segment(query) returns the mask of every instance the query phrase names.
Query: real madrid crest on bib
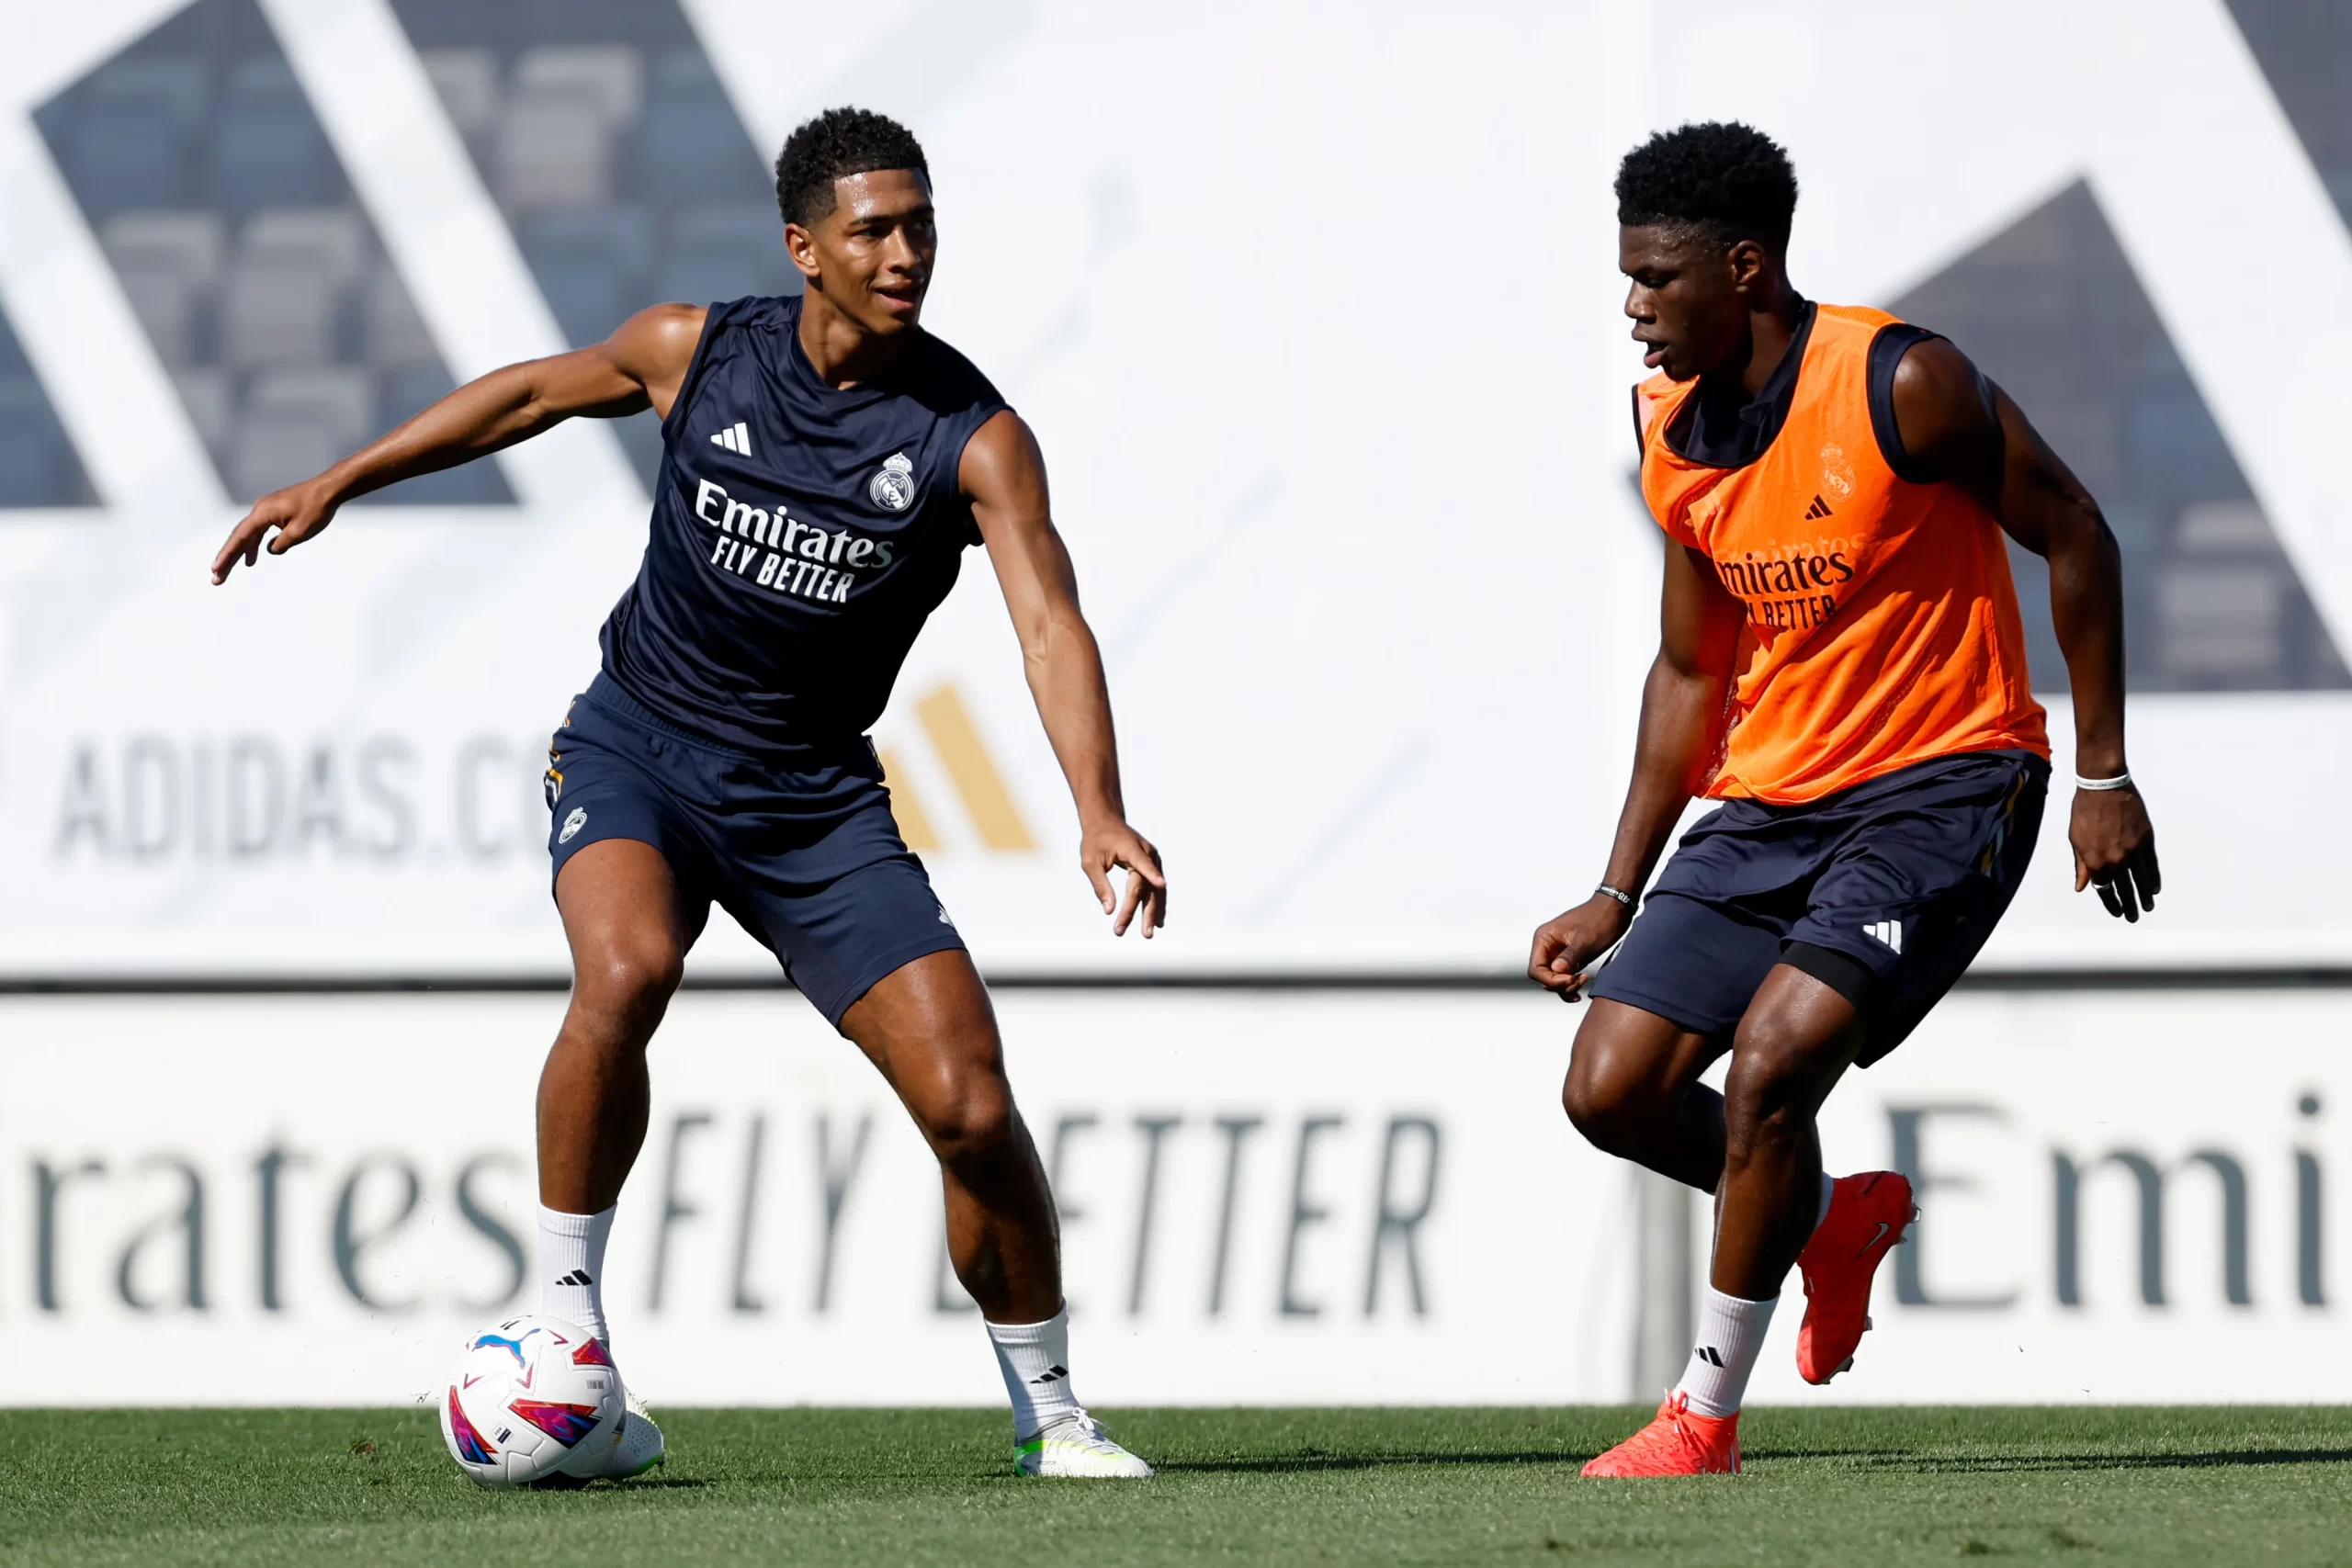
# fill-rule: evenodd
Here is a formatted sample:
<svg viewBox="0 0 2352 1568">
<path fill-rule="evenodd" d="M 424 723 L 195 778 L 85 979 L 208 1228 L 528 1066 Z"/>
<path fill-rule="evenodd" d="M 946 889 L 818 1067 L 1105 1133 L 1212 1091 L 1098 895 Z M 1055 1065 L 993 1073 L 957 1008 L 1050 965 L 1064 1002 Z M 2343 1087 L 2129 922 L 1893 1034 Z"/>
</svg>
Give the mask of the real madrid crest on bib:
<svg viewBox="0 0 2352 1568">
<path fill-rule="evenodd" d="M 914 500 L 915 487 L 912 462 L 901 452 L 889 457 L 869 482 L 868 496 L 877 505 L 894 512 L 906 510 Z"/>
</svg>

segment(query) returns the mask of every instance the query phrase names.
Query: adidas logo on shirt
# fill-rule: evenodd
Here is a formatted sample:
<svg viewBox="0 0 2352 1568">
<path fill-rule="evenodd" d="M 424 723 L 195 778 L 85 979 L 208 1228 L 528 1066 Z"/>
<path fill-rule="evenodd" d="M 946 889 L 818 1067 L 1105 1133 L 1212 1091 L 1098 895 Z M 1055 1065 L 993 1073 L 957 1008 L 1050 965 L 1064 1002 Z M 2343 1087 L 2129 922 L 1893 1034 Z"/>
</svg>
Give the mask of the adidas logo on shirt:
<svg viewBox="0 0 2352 1568">
<path fill-rule="evenodd" d="M 730 427 L 712 435 L 711 442 L 737 454 L 747 457 L 752 456 L 746 423 L 739 422 Z"/>
<path fill-rule="evenodd" d="M 1863 928 L 1863 932 L 1899 955 L 1903 950 L 1903 929 L 1899 921 L 1890 919 L 1872 923 Z"/>
<path fill-rule="evenodd" d="M 1807 521 L 1825 519 L 1834 514 L 1832 509 L 1820 495 L 1816 493 L 1804 515 Z"/>
</svg>

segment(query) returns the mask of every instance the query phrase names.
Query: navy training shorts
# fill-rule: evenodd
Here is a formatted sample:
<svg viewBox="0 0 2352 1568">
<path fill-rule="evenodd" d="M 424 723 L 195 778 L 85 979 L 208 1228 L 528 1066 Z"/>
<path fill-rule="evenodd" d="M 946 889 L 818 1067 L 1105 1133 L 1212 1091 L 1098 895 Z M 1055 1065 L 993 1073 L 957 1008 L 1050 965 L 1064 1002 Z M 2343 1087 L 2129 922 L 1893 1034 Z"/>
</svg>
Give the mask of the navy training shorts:
<svg viewBox="0 0 2352 1568">
<path fill-rule="evenodd" d="M 553 875 L 587 845 L 611 838 L 646 841 L 664 855 L 677 881 L 692 944 L 715 900 L 778 957 L 788 978 L 833 1024 L 880 979 L 917 957 L 965 946 L 918 861 L 899 834 L 877 756 L 863 739 L 785 761 L 758 758 L 699 739 L 653 715 L 601 672 L 551 739 L 546 781 Z"/>
<path fill-rule="evenodd" d="M 1930 759 L 1801 806 L 1734 799 L 1703 818 L 1684 837 L 1617 952 L 1586 993 L 1650 1011 L 1686 1030 L 1727 1042 L 1771 967 L 1788 962 L 1838 989 L 1864 1016 L 1865 1038 L 1857 1064 L 1867 1066 L 1900 1044 L 1969 966 L 2010 902 L 2031 858 L 2048 787 L 2049 763 L 2030 752 L 2004 750 Z"/>
</svg>

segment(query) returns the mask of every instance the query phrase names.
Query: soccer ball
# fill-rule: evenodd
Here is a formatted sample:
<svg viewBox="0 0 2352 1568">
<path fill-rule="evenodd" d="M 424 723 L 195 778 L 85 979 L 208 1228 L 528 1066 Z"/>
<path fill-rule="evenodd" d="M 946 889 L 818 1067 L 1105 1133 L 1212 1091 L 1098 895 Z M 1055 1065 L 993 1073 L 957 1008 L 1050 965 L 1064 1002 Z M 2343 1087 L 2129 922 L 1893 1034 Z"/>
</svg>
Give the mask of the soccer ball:
<svg viewBox="0 0 2352 1568">
<path fill-rule="evenodd" d="M 460 1366 L 442 1393 L 440 1416 L 443 1436 L 454 1461 L 473 1481 L 487 1488 L 575 1484 L 600 1472 L 620 1438 L 624 1419 L 623 1385 L 605 1344 L 573 1323 L 544 1316 L 516 1317 L 469 1337 Z"/>
</svg>

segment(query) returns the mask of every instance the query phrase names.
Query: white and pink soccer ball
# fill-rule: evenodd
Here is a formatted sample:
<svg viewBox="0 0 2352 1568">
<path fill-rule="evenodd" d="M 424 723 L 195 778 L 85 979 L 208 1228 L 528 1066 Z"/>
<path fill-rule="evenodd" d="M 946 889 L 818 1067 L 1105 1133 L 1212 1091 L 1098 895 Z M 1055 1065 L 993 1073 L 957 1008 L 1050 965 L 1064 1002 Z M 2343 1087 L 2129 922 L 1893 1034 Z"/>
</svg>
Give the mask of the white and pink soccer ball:
<svg viewBox="0 0 2352 1568">
<path fill-rule="evenodd" d="M 457 1464 L 477 1483 L 493 1490 L 540 1484 L 577 1484 L 601 1472 L 621 1435 L 624 1417 L 623 1383 L 604 1344 L 577 1325 L 548 1316 L 516 1317 L 469 1337 L 460 1365 L 442 1393 L 440 1417 L 445 1442 Z"/>
</svg>

